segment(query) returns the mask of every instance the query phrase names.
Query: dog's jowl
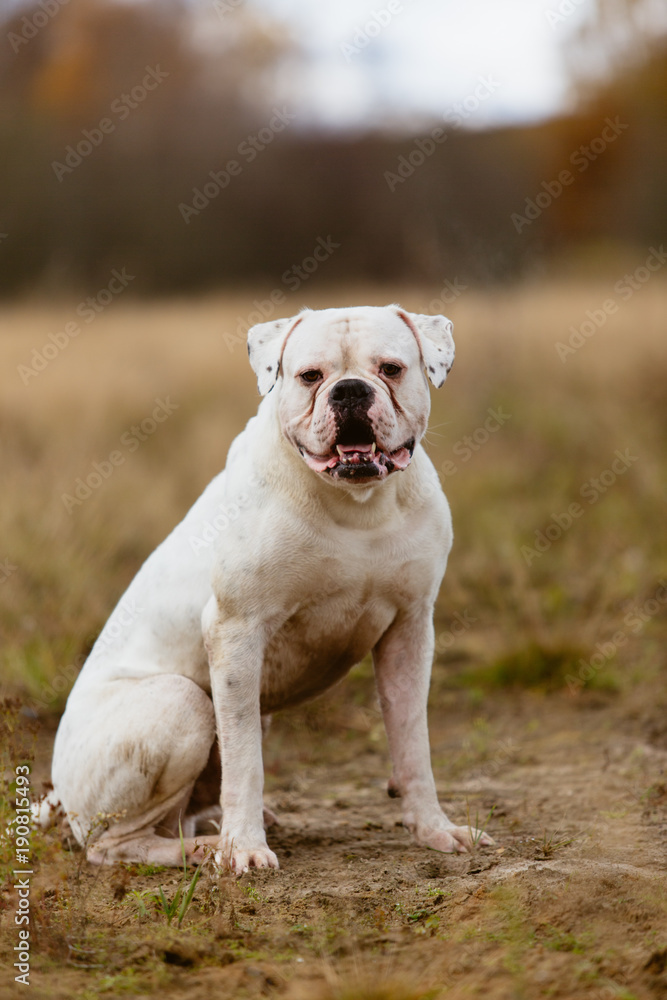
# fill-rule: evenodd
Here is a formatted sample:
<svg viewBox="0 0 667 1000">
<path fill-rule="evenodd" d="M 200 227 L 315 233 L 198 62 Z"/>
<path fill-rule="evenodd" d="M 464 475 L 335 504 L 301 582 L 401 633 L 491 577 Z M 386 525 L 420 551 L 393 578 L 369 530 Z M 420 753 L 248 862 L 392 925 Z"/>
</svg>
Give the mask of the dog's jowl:
<svg viewBox="0 0 667 1000">
<path fill-rule="evenodd" d="M 216 861 L 241 872 L 251 866 L 278 868 L 278 860 L 266 842 L 263 800 L 262 725 L 271 712 L 319 695 L 371 651 L 392 760 L 389 794 L 401 797 L 403 820 L 418 843 L 441 851 L 463 851 L 475 842 L 492 843 L 487 835 L 450 822 L 439 806 L 430 761 L 426 707 L 434 643 L 432 614 L 452 540 L 451 517 L 435 471 L 421 445 L 431 406 L 427 379 L 440 388 L 455 358 L 451 323 L 442 316 L 418 315 L 390 306 L 306 311 L 293 318 L 258 324 L 248 334 L 249 355 L 263 399 L 258 411 L 231 446 L 226 465 L 181 522 L 144 564 L 120 602 L 142 609 L 119 630 L 113 613 L 75 683 L 57 734 L 49 805 L 61 804 L 90 862 L 137 861 L 176 865 L 181 862 L 180 819 L 188 859 L 195 863 L 212 850 Z M 223 510 L 236 512 L 201 545 L 192 545 Z M 218 818 L 219 834 L 194 837 L 201 815 Z"/>
</svg>

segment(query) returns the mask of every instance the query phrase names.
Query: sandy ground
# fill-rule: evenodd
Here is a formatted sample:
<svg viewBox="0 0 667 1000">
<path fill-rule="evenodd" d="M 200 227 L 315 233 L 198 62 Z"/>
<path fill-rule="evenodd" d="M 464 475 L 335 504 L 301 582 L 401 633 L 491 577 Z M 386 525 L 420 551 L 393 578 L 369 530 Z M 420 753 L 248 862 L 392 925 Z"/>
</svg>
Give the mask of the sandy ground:
<svg viewBox="0 0 667 1000">
<path fill-rule="evenodd" d="M 659 714 L 637 702 L 626 706 L 601 693 L 542 697 L 524 693 L 500 696 L 481 725 L 459 694 L 432 719 L 432 746 L 441 801 L 456 821 L 484 819 L 498 844 L 469 856 L 443 855 L 415 847 L 400 822 L 399 804 L 386 796 L 387 754 L 374 710 L 324 708 L 308 728 L 279 718 L 266 746 L 267 802 L 281 817 L 268 836 L 282 863 L 280 872 L 252 871 L 238 879 L 205 871 L 180 931 L 151 909 L 141 919 L 136 894 L 163 885 L 168 897 L 176 887 L 178 872 L 163 869 L 151 875 L 134 866 L 97 870 L 62 849 L 57 832 L 51 833 L 45 861 L 34 883 L 37 919 L 32 997 L 153 995 L 190 998 L 283 995 L 287 997 L 399 997 L 445 996 L 650 998 L 667 996 L 667 913 L 665 836 L 667 832 L 667 743 Z M 34 780 L 46 774 L 53 731 L 47 724 L 40 733 Z M 11 985 L 3 995 L 20 996 L 22 987 Z"/>
</svg>

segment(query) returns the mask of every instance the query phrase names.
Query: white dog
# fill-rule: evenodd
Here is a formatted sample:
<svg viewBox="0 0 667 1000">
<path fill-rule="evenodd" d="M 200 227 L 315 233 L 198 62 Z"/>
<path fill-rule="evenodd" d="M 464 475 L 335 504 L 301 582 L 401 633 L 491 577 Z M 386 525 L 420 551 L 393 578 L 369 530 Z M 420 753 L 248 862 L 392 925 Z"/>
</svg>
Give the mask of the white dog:
<svg viewBox="0 0 667 1000">
<path fill-rule="evenodd" d="M 427 377 L 439 388 L 455 358 L 451 322 L 441 316 L 415 315 L 393 306 L 330 309 L 257 325 L 248 332 L 249 355 L 263 399 L 258 412 L 231 446 L 227 464 L 178 526 L 144 564 L 102 632 L 71 693 L 55 740 L 51 805 L 60 800 L 90 862 L 137 861 L 177 865 L 180 861 L 179 816 L 219 801 L 222 811 L 219 835 L 184 839 L 188 859 L 197 861 L 212 847 L 217 861 L 243 872 L 250 866 L 278 868 L 277 858 L 267 845 L 263 820 L 262 718 L 320 694 L 371 651 L 393 765 L 389 794 L 403 798 L 403 821 L 419 844 L 450 853 L 493 841 L 485 833 L 454 825 L 440 809 L 431 768 L 427 724 L 427 697 L 434 646 L 433 607 L 452 543 L 451 516 L 436 473 L 420 444 L 431 408 Z M 203 803 L 194 783 L 213 768 L 217 733 L 222 767 L 222 789 Z"/>
</svg>

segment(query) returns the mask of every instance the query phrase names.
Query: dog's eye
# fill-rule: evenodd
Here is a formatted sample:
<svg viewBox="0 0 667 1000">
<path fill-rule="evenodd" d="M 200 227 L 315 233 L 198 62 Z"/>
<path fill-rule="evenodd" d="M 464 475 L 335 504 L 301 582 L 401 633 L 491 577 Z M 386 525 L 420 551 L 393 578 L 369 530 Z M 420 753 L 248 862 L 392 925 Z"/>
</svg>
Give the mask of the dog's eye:
<svg viewBox="0 0 667 1000">
<path fill-rule="evenodd" d="M 399 365 L 391 363 L 385 363 L 380 366 L 381 373 L 388 377 L 392 378 L 396 376 L 401 373 L 402 369 Z"/>
<path fill-rule="evenodd" d="M 305 382 L 309 384 L 313 384 L 322 378 L 322 373 L 318 370 L 313 369 L 301 373 L 300 378 Z"/>
</svg>

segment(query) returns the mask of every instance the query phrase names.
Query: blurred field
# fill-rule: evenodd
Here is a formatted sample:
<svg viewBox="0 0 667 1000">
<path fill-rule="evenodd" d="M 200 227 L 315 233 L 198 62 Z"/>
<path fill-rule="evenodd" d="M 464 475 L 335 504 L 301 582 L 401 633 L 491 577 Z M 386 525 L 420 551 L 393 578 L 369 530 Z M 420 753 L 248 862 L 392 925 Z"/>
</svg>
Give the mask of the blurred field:
<svg viewBox="0 0 667 1000">
<path fill-rule="evenodd" d="M 468 608 L 478 619 L 449 655 L 469 655 L 479 667 L 535 644 L 551 649 L 586 653 L 620 626 L 625 603 L 650 598 L 665 570 L 664 525 L 665 374 L 664 331 L 667 289 L 656 276 L 574 354 L 561 363 L 554 347 L 610 294 L 606 285 L 529 286 L 513 292 L 465 292 L 447 309 L 454 321 L 458 360 L 447 384 L 434 398 L 428 448 L 442 476 L 453 509 L 456 540 L 439 607 L 443 628 L 453 613 Z M 174 525 L 224 463 L 228 445 L 256 409 L 257 394 L 242 338 L 224 345 L 254 309 L 250 295 L 236 298 L 147 304 L 114 302 L 25 384 L 17 371 L 76 315 L 76 302 L 59 307 L 3 308 L 0 408 L 3 453 L 2 558 L 16 567 L 2 587 L 3 679 L 36 696 L 64 664 L 86 652 L 115 602 L 143 560 Z M 519 550 L 574 502 L 581 502 L 586 513 L 529 566 Z M 579 494 L 584 483 L 611 467 L 617 448 L 638 458 L 595 505 Z M 119 449 L 124 461 L 84 502 L 67 510 L 61 498 Z M 356 288 L 323 297 L 296 298 L 286 309 L 352 302 L 385 303 L 388 293 Z M 130 429 L 151 416 L 156 400 L 167 396 L 178 408 L 142 442 Z M 439 291 L 401 289 L 395 297 L 413 311 L 428 311 Z M 489 408 L 511 415 L 497 431 L 484 433 Z M 637 667 L 635 651 L 627 648 L 620 658 Z M 470 448 L 462 439 L 479 431 Z"/>
<path fill-rule="evenodd" d="M 659 274 L 624 302 L 603 282 L 550 282 L 494 291 L 468 290 L 438 309 L 438 287 L 382 290 L 353 287 L 296 296 L 274 316 L 309 306 L 397 302 L 414 311 L 444 311 L 454 320 L 458 359 L 447 383 L 434 397 L 428 446 L 452 506 L 456 540 L 436 613 L 437 654 L 432 689 L 432 746 L 441 796 L 459 819 L 496 808 L 489 825 L 501 853 L 465 861 L 417 851 L 392 827 L 399 811 L 382 796 L 389 763 L 367 664 L 322 701 L 279 719 L 266 751 L 268 792 L 287 818 L 277 837 L 283 870 L 277 877 L 255 872 L 220 892 L 218 909 L 201 897 L 175 946 L 153 912 L 144 917 L 127 906 L 128 895 L 161 879 L 132 870 L 116 893 L 113 873 L 95 874 L 61 854 L 58 840 L 43 838 L 34 996 L 91 996 L 160 991 L 163 996 L 274 995 L 407 1000 L 424 996 L 559 997 L 659 997 L 667 987 L 667 910 L 664 887 L 664 836 L 667 831 L 665 649 L 667 610 L 665 525 L 667 429 L 666 283 Z M 233 296 L 145 303 L 119 297 L 25 385 L 18 370 L 76 315 L 77 302 L 4 306 L 0 309 L 2 478 L 0 577 L 3 694 L 18 697 L 41 722 L 34 773 L 46 779 L 51 735 L 76 670 L 133 574 L 222 466 L 229 444 L 256 408 L 257 394 L 243 343 L 224 344 L 252 311 L 255 292 Z M 612 295 L 619 309 L 563 363 L 555 349 Z M 123 460 L 82 503 L 67 510 L 62 498 L 118 450 Z M 140 441 L 135 429 L 167 398 L 174 412 Z M 101 969 L 87 969 L 71 948 L 73 939 L 102 954 Z M 57 968 L 66 978 L 46 992 L 44 975 Z M 166 948 L 185 948 L 186 958 L 160 959 Z M 368 962 L 375 985 L 358 985 Z"/>
</svg>

